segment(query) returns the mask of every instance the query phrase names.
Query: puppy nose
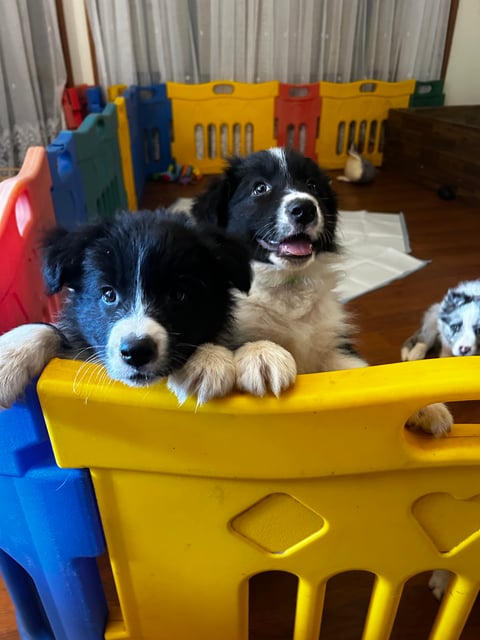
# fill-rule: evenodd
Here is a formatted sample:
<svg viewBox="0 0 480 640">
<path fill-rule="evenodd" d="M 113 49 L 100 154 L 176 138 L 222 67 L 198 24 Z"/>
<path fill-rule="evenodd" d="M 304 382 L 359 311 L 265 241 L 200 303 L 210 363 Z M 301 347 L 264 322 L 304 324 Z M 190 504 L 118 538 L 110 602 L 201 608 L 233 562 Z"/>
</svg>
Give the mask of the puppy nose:
<svg viewBox="0 0 480 640">
<path fill-rule="evenodd" d="M 120 353 L 122 358 L 127 364 L 137 368 L 147 364 L 153 360 L 154 360 L 157 354 L 157 348 L 156 344 L 152 338 L 148 336 L 138 338 L 138 337 L 124 339 L 120 345 Z"/>
<path fill-rule="evenodd" d="M 469 354 L 471 351 L 471 347 L 469 346 L 461 346 L 460 345 L 459 350 L 460 355 L 464 356 Z"/>
<path fill-rule="evenodd" d="M 316 215 L 316 208 L 313 202 L 309 200 L 295 200 L 288 204 L 287 210 L 288 214 L 297 222 L 304 224 L 307 224 L 315 220 Z"/>
</svg>

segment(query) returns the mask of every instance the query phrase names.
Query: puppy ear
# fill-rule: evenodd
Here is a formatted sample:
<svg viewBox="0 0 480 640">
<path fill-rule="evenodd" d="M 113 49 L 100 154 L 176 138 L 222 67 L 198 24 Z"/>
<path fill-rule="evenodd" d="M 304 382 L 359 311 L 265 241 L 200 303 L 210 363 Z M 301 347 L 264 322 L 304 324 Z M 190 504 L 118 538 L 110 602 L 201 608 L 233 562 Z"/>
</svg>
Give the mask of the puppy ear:
<svg viewBox="0 0 480 640">
<path fill-rule="evenodd" d="M 83 272 L 83 263 L 86 248 L 103 233 L 104 225 L 100 224 L 83 227 L 77 230 L 70 231 L 60 228 L 56 228 L 47 233 L 43 240 L 42 257 L 43 261 L 42 268 L 44 280 L 49 294 L 58 293 L 64 286 L 76 288 Z"/>
<path fill-rule="evenodd" d="M 454 289 L 448 289 L 447 293 L 442 301 L 440 311 L 441 314 L 448 314 L 464 304 L 468 301 L 463 293 L 459 292 Z"/>
<path fill-rule="evenodd" d="M 228 215 L 228 204 L 237 186 L 236 169 L 238 159 L 232 158 L 229 162 L 229 166 L 222 175 L 214 179 L 203 193 L 195 200 L 192 211 L 193 217 L 199 222 L 206 222 L 217 226 L 223 228 L 227 227 Z"/>
<path fill-rule="evenodd" d="M 216 228 L 208 227 L 207 232 L 212 240 L 212 248 L 220 270 L 224 273 L 229 284 L 233 287 L 245 293 L 249 292 L 252 280 L 252 272 L 250 263 L 251 255 L 246 243 L 239 239 L 231 236 Z"/>
</svg>

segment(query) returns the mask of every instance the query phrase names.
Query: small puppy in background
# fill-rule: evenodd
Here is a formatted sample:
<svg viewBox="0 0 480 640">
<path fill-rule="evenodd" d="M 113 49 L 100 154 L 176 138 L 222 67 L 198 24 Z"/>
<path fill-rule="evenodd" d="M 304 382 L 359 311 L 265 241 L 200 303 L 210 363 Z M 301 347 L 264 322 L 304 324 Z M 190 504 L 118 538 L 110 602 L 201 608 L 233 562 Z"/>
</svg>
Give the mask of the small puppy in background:
<svg viewBox="0 0 480 640">
<path fill-rule="evenodd" d="M 225 349 L 217 344 L 203 352 L 201 344 L 214 342 L 219 333 L 227 331 L 234 305 L 233 288 L 248 292 L 251 276 L 247 247 L 213 227 L 205 228 L 195 225 L 184 215 L 145 211 L 119 214 L 113 221 L 85 226 L 73 231 L 54 229 L 45 240 L 43 252 L 43 271 L 48 293 L 53 294 L 66 289 L 66 301 L 56 324 L 27 324 L 16 328 L 0 336 L 0 407 L 7 407 L 21 397 L 28 383 L 56 356 L 104 364 L 110 378 L 135 387 L 147 386 L 186 367 L 190 358 L 196 358 L 206 370 L 202 383 L 208 386 L 208 393 L 223 396 L 231 390 L 235 381 L 235 370 L 224 365 L 226 359 L 221 357 Z M 203 402 L 204 389 L 200 384 L 189 389 Z"/>
<path fill-rule="evenodd" d="M 456 287 L 449 289 L 441 302 L 433 304 L 425 313 L 420 329 L 403 344 L 401 351 L 402 360 L 407 361 L 423 359 L 429 355 L 441 357 L 476 355 L 480 353 L 480 280 L 460 282 Z M 447 589 L 451 576 L 450 571 L 442 570 L 434 570 L 429 581 L 429 586 L 436 599 L 440 600 Z"/>
<path fill-rule="evenodd" d="M 336 234 L 338 212 L 336 199 L 328 177 L 315 162 L 292 150 L 275 148 L 251 154 L 244 158 L 232 158 L 224 172 L 194 203 L 192 214 L 197 221 L 212 223 L 246 240 L 252 252 L 254 278 L 249 295 L 238 294 L 232 331 L 222 343 L 232 350 L 237 379 L 237 388 L 261 397 L 269 390 L 278 395 L 293 384 L 297 373 L 310 373 L 362 367 L 367 364 L 356 352 L 352 344 L 353 328 L 346 310 L 335 292 L 340 255 Z M 408 426 L 441 436 L 450 430 L 453 420 L 445 405 L 437 403 L 420 410 L 409 419 Z M 190 388 L 189 379 L 182 379 L 184 389 Z"/>
<path fill-rule="evenodd" d="M 441 302 L 433 305 L 426 311 L 420 329 L 403 344 L 401 351 L 402 361 L 424 359 L 429 354 L 440 357 L 476 355 L 480 352 L 480 280 L 462 282 L 448 291 Z"/>
</svg>

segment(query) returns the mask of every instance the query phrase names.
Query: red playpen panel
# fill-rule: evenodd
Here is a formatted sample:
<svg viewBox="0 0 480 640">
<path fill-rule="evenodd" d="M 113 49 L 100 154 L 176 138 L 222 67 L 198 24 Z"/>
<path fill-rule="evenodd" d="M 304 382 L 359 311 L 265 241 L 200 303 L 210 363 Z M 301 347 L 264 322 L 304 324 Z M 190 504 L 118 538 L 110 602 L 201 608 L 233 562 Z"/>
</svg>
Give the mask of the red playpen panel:
<svg viewBox="0 0 480 640">
<path fill-rule="evenodd" d="M 303 84 L 289 84 L 281 83 L 275 105 L 275 113 L 278 145 L 295 149 L 316 161 L 315 145 L 318 134 L 321 111 L 321 98 L 319 94 L 319 83 Z"/>
<path fill-rule="evenodd" d="M 25 322 L 50 321 L 59 307 L 59 296 L 47 297 L 41 271 L 40 240 L 45 231 L 56 224 L 50 191 L 51 187 L 51 179 L 45 149 L 41 147 L 31 147 L 28 151 L 24 162 L 19 174 L 0 183 L 0 334 Z"/>
</svg>

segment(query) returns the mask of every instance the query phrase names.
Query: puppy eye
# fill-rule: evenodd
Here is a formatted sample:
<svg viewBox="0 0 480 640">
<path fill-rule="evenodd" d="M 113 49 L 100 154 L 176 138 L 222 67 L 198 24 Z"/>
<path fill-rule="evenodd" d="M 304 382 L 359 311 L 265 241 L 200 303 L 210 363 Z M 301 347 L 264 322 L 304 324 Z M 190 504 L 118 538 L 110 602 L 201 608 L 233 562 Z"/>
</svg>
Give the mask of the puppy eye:
<svg viewBox="0 0 480 640">
<path fill-rule="evenodd" d="M 317 193 L 318 189 L 318 186 L 316 181 L 314 180 L 316 179 L 308 179 L 306 182 L 307 188 L 311 191 L 315 193 Z"/>
<path fill-rule="evenodd" d="M 103 302 L 110 305 L 115 303 L 117 300 L 117 294 L 115 290 L 113 288 L 109 287 L 103 287 L 101 290 L 101 295 Z"/>
<path fill-rule="evenodd" d="M 267 193 L 271 190 L 271 186 L 267 183 L 262 181 L 258 181 L 260 182 L 255 183 L 254 188 L 253 186 L 252 194 L 256 196 L 261 195 Z"/>
<path fill-rule="evenodd" d="M 458 333 L 461 328 L 462 324 L 463 323 L 456 323 L 449 326 L 453 334 Z"/>
<path fill-rule="evenodd" d="M 480 336 L 480 326 L 476 326 L 475 328 L 474 326 L 474 332 L 477 337 Z"/>
</svg>

